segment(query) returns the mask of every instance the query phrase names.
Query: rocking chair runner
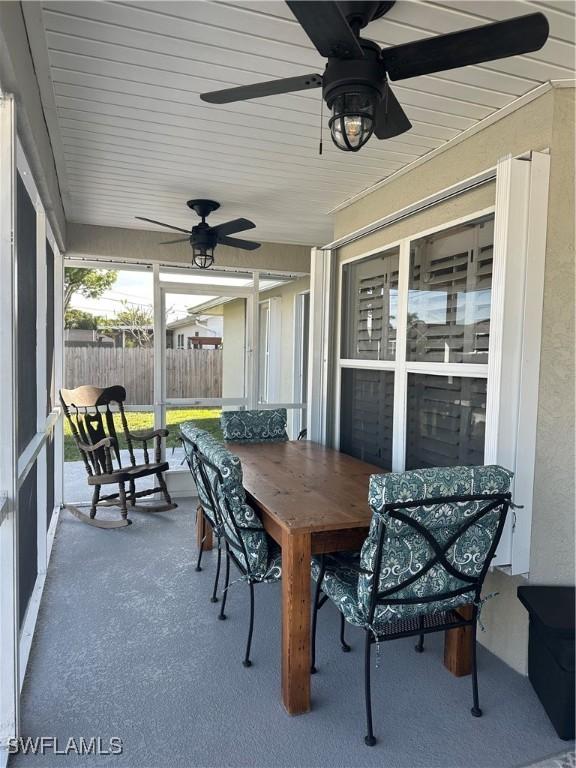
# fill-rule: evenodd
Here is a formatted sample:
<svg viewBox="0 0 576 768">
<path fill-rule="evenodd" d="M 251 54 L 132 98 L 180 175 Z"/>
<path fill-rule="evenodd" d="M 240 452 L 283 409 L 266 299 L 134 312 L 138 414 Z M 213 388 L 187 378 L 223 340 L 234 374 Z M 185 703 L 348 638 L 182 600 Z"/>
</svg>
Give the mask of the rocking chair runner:
<svg viewBox="0 0 576 768">
<path fill-rule="evenodd" d="M 168 435 L 168 429 L 133 432 L 129 431 L 123 404 L 126 398 L 126 390 L 120 385 L 103 388 L 86 385 L 70 390 L 62 389 L 59 394 L 63 409 L 70 426 L 73 437 L 82 457 L 88 476 L 88 483 L 94 489 L 89 517 L 76 507 L 66 504 L 67 509 L 83 522 L 102 528 L 118 528 L 130 525 L 132 521 L 128 519 L 128 509 L 146 512 L 168 511 L 178 506 L 171 500 L 163 475 L 170 465 L 161 459 L 161 438 Z M 123 432 L 129 455 L 130 465 L 123 467 L 111 403 L 117 405 Z M 121 520 L 96 520 L 96 513 L 99 506 L 119 506 L 121 510 Z M 135 480 L 155 474 L 158 480 L 158 487 L 136 491 Z M 153 505 L 137 505 L 137 499 L 161 492 L 166 503 Z M 136 464 L 133 442 L 142 443 L 145 463 Z M 118 484 L 118 492 L 100 497 L 101 486 Z M 149 460 L 148 443 L 151 439 L 155 441 L 153 463 Z"/>
</svg>

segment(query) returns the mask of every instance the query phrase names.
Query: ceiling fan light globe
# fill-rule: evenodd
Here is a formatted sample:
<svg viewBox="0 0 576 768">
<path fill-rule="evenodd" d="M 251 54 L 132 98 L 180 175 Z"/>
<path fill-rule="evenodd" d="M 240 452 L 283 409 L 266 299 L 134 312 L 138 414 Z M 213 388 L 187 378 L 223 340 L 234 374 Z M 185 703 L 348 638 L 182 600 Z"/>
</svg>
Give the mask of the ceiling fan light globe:
<svg viewBox="0 0 576 768">
<path fill-rule="evenodd" d="M 342 94 L 336 97 L 331 105 L 332 113 L 329 123 L 333 142 L 338 148 L 344 151 L 358 151 L 370 138 L 374 129 L 376 104 L 377 100 L 376 94 L 366 93 L 351 93 Z"/>
<path fill-rule="evenodd" d="M 213 249 L 208 249 L 193 247 L 193 264 L 200 269 L 207 269 L 211 267 L 214 261 Z"/>
</svg>

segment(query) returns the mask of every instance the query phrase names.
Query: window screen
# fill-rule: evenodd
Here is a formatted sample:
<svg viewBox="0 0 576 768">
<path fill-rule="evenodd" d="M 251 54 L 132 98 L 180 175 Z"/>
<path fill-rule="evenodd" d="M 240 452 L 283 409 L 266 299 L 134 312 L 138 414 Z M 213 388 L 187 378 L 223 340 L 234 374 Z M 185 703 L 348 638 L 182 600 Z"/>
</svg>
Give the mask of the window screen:
<svg viewBox="0 0 576 768">
<path fill-rule="evenodd" d="M 341 357 L 346 359 L 391 360 L 395 359 L 396 345 L 399 251 L 396 249 L 343 266 L 343 307 L 342 348 Z"/>
<path fill-rule="evenodd" d="M 406 469 L 412 469 L 435 466 L 480 465 L 484 463 L 484 447 L 486 412 L 486 379 L 415 374 L 409 374 L 407 396 L 407 426 Z"/>
<path fill-rule="evenodd" d="M 19 600 L 20 626 L 22 624 L 28 604 L 34 588 L 37 574 L 37 473 L 35 463 L 20 488 L 18 495 L 18 506 L 19 510 L 18 523 L 19 571 Z"/>
<path fill-rule="evenodd" d="M 36 211 L 20 176 L 18 174 L 17 192 L 17 276 L 18 394 L 18 452 L 21 453 L 36 433 L 37 415 L 36 338 L 37 309 L 36 226 Z"/>
<path fill-rule="evenodd" d="M 407 359 L 414 361 L 471 363 L 486 363 L 488 358 L 493 250 L 493 218 L 443 231 L 443 232 L 411 242 L 408 306 Z"/>
<path fill-rule="evenodd" d="M 54 474 L 55 470 L 54 434 L 52 434 L 48 439 L 46 446 L 47 496 L 47 528 L 49 528 L 52 516 L 54 510 L 55 494 Z"/>
<path fill-rule="evenodd" d="M 47 303 L 46 330 L 46 366 L 47 414 L 51 412 L 55 404 L 54 379 L 54 253 L 48 241 L 46 243 L 46 281 Z"/>
<path fill-rule="evenodd" d="M 394 373 L 387 371 L 379 371 L 359 369 L 342 369 L 341 396 L 340 449 L 344 452 L 363 460 L 384 468 L 390 468 L 392 461 L 392 439 L 394 388 Z"/>
</svg>

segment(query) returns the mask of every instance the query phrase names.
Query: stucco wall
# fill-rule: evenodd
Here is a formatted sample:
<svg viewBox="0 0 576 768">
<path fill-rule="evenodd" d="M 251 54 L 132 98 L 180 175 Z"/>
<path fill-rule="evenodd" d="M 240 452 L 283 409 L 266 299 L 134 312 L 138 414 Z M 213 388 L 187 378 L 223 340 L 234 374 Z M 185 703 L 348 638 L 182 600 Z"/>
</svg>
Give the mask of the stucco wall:
<svg viewBox="0 0 576 768">
<path fill-rule="evenodd" d="M 149 263 L 161 261 L 165 263 L 171 262 L 185 265 L 191 263 L 191 248 L 188 242 L 167 246 L 158 245 L 167 238 L 161 232 L 139 229 L 97 226 L 85 224 L 68 223 L 66 257 L 76 257 L 117 259 L 132 259 Z M 220 245 L 215 252 L 215 267 L 221 266 L 243 269 L 253 269 L 308 273 L 310 268 L 310 246 L 305 246 L 263 242 L 259 250 L 247 251 Z"/>
<path fill-rule="evenodd" d="M 530 579 L 539 583 L 574 584 L 574 441 L 575 429 L 574 407 L 575 307 L 575 242 L 574 231 L 575 193 L 575 138 L 574 133 L 575 89 L 562 89 L 554 91 L 553 121 L 551 147 L 551 168 L 542 336 L 534 507 L 538 511 L 533 520 Z"/>
<path fill-rule="evenodd" d="M 243 397 L 245 393 L 245 381 L 246 299 L 238 299 L 223 304 L 223 375 L 222 397 L 227 398 L 234 398 Z"/>
<path fill-rule="evenodd" d="M 495 165 L 498 159 L 509 154 L 517 155 L 529 150 L 551 149 L 551 170 L 544 294 L 544 306 L 538 420 L 538 429 L 530 572 L 530 582 L 574 584 L 574 158 L 574 88 L 552 90 L 353 204 L 336 215 L 335 237 L 340 237 L 422 198 Z M 479 640 L 518 671 L 526 673 L 528 616 L 516 598 L 516 587 L 525 580 L 496 570 L 486 579 L 485 592 L 498 591 L 500 596 L 485 605 L 482 618 L 487 631 L 479 634 Z M 384 246 L 400 238 L 455 219 L 494 204 L 495 184 L 489 184 L 339 250 L 341 259 Z"/>
</svg>

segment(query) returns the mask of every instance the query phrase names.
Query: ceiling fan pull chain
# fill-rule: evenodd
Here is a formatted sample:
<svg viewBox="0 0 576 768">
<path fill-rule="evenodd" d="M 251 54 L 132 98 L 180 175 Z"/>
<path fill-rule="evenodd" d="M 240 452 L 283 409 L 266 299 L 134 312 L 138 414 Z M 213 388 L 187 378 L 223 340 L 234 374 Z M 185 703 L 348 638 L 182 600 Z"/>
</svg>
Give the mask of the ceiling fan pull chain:
<svg viewBox="0 0 576 768">
<path fill-rule="evenodd" d="M 319 155 L 322 155 L 323 151 L 323 108 L 324 100 L 322 97 L 320 100 L 321 109 L 320 110 L 320 130 L 319 151 Z"/>
</svg>

